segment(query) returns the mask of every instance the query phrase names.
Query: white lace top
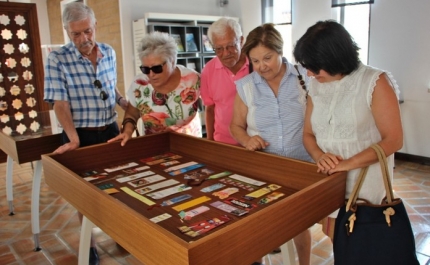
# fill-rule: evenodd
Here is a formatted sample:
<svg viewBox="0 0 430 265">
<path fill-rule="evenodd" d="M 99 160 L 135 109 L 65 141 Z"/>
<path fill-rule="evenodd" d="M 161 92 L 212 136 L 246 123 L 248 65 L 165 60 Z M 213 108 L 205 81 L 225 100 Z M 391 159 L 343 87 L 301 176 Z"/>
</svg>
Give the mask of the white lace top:
<svg viewBox="0 0 430 265">
<path fill-rule="evenodd" d="M 372 96 L 375 86 L 380 74 L 385 73 L 388 77 L 398 97 L 399 93 L 398 87 L 391 74 L 372 67 L 361 64 L 358 69 L 340 80 L 326 83 L 319 83 L 316 79 L 311 80 L 309 87 L 309 95 L 311 96 L 314 107 L 311 117 L 312 128 L 316 138 L 318 145 L 323 151 L 339 155 L 347 159 L 367 148 L 372 144 L 381 141 L 381 136 L 376 126 L 371 110 Z M 368 200 L 372 203 L 376 204 L 380 204 L 382 199 L 385 195 L 385 190 L 381 174 L 381 170 L 379 164 L 374 164 L 369 167 L 367 175 L 360 192 L 359 197 Z M 360 169 L 348 171 L 346 193 L 348 199 L 358 176 Z M 392 177 L 394 162 L 394 154 L 388 157 L 388 165 Z"/>
</svg>

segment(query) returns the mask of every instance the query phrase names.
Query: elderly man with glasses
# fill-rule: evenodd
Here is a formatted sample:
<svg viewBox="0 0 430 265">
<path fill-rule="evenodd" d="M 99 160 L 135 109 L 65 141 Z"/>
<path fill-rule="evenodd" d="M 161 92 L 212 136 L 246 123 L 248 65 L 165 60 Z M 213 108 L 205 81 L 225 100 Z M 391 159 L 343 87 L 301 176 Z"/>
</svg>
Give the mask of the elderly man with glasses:
<svg viewBox="0 0 430 265">
<path fill-rule="evenodd" d="M 114 104 L 120 105 L 124 110 L 128 103 L 121 95 L 116 87 L 117 79 L 115 51 L 109 45 L 95 41 L 96 28 L 97 24 L 93 10 L 80 2 L 73 2 L 66 6 L 63 13 L 63 25 L 71 41 L 56 51 L 51 52 L 48 57 L 45 69 L 44 92 L 44 100 L 54 104 L 53 108 L 59 121 L 63 128 L 63 143 L 54 153 L 62 153 L 81 147 L 105 142 L 119 134 L 119 129 L 116 121 L 117 115 Z"/>
<path fill-rule="evenodd" d="M 244 41 L 241 28 L 238 22 L 231 18 L 223 17 L 213 23 L 208 30 L 208 37 L 214 49 L 216 56 L 205 65 L 201 75 L 201 96 L 205 106 L 206 128 L 206 135 L 207 139 L 230 144 L 238 145 L 237 141 L 230 135 L 229 128 L 233 113 L 233 108 L 236 91 L 235 81 L 240 79 L 249 73 L 249 63 L 247 57 L 241 53 L 241 48 Z"/>
</svg>

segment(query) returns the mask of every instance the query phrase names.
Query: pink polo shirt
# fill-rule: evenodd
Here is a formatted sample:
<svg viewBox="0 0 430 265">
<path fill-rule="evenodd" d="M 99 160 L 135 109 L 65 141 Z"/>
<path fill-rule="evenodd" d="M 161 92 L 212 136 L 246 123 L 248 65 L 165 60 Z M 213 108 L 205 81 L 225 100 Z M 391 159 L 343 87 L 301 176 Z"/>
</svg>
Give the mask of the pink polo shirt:
<svg viewBox="0 0 430 265">
<path fill-rule="evenodd" d="M 205 106 L 215 105 L 214 141 L 217 141 L 230 144 L 238 145 L 237 141 L 233 139 L 230 133 L 229 128 L 232 119 L 234 102 L 236 91 L 235 81 L 240 79 L 249 73 L 249 62 L 247 58 L 245 63 L 235 76 L 227 67 L 224 67 L 218 57 L 215 57 L 205 65 L 201 75 L 201 84 L 200 88 L 201 96 Z"/>
</svg>

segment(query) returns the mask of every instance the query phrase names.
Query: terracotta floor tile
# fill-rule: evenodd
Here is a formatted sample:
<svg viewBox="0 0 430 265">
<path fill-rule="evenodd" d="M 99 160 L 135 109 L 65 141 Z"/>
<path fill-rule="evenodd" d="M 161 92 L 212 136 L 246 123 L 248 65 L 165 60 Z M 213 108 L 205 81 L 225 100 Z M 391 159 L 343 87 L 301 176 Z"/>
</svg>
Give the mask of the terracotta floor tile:
<svg viewBox="0 0 430 265">
<path fill-rule="evenodd" d="M 11 253 L 6 253 L 1 255 L 0 256 L 0 264 L 15 264 L 13 263 L 17 264 L 17 260 L 13 254 Z"/>
<path fill-rule="evenodd" d="M 31 195 L 33 170 L 31 163 L 19 165 L 14 164 L 14 185 L 13 190 L 14 216 L 9 216 L 9 208 L 6 200 L 5 179 L 6 166 L 3 162 L 0 167 L 0 265 L 21 265 L 25 264 L 38 265 L 76 265 L 78 257 L 80 225 L 76 209 L 47 186 L 42 179 L 41 187 L 40 206 L 41 227 L 40 240 L 42 250 L 38 252 L 33 251 L 34 245 L 30 222 Z M 406 207 L 416 239 L 417 251 L 417 257 L 422 265 L 430 265 L 430 166 L 402 161 L 396 161 L 396 167 L 394 177 L 393 187 L 397 196 L 402 198 Z M 98 249 L 101 259 L 101 265 L 145 265 L 120 247 L 107 235 L 99 229 L 94 229 L 93 233 L 96 240 Z M 312 247 L 311 265 L 333 265 L 332 242 L 322 233 L 320 224 L 311 227 L 312 237 Z M 282 265 L 281 254 L 272 254 L 265 257 L 266 265 L 271 258 L 272 265 Z M 299 265 L 297 259 L 295 265 Z"/>
</svg>

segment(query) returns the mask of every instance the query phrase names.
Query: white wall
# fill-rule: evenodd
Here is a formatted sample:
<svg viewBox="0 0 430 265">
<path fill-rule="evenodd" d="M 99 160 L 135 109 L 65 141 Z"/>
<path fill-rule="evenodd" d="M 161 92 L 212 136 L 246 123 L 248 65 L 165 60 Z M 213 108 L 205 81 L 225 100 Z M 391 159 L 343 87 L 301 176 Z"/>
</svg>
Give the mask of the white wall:
<svg viewBox="0 0 430 265">
<path fill-rule="evenodd" d="M 401 90 L 401 98 L 405 101 L 401 105 L 401 109 L 404 132 L 404 146 L 399 152 L 421 156 L 430 157 L 430 94 L 428 90 L 430 86 L 430 33 L 428 27 L 430 23 L 430 1 L 426 0 L 377 0 L 371 10 L 371 16 L 369 58 L 369 65 L 390 71 L 396 80 Z"/>
</svg>

